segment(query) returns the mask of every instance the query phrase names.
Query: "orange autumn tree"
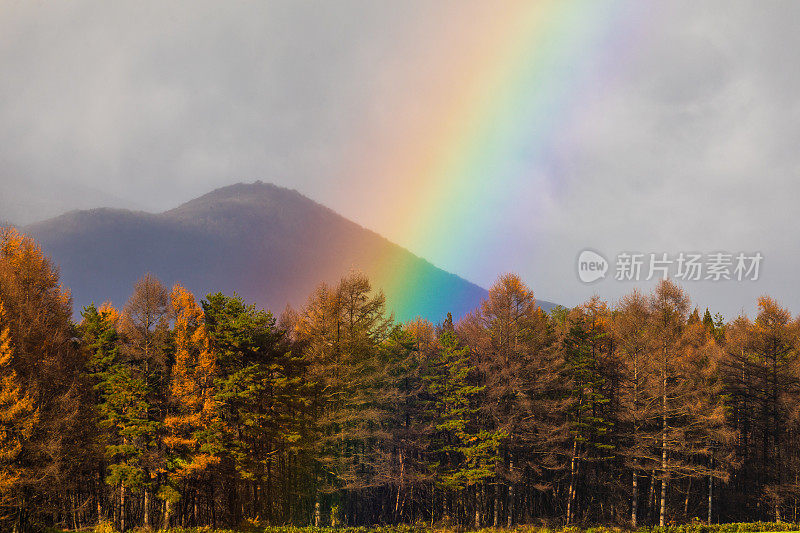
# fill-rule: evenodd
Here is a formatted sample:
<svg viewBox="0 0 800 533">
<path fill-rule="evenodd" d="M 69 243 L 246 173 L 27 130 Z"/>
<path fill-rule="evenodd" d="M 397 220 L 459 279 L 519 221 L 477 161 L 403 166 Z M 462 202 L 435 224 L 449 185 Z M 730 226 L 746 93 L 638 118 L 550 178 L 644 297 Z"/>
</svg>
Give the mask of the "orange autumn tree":
<svg viewBox="0 0 800 533">
<path fill-rule="evenodd" d="M 19 377 L 11 365 L 13 353 L 9 331 L 6 321 L 6 314 L 2 301 L 0 301 L 0 505 L 5 516 L 18 510 L 15 503 L 20 484 L 29 474 L 23 463 L 17 460 L 23 451 L 23 443 L 31 437 L 38 417 L 38 413 L 30 396 L 22 390 Z"/>
<path fill-rule="evenodd" d="M 175 362 L 172 368 L 169 392 L 170 413 L 165 420 L 167 434 L 164 443 L 171 453 L 167 464 L 172 483 L 162 488 L 161 497 L 166 500 L 168 506 L 178 500 L 180 495 L 177 491 L 178 482 L 189 479 L 198 480 L 210 473 L 212 468 L 219 463 L 221 425 L 215 393 L 215 380 L 218 374 L 216 356 L 211 348 L 205 325 L 204 314 L 191 292 L 177 284 L 171 292 L 170 303 L 174 324 Z M 165 525 L 170 521 L 167 515 Z"/>
<path fill-rule="evenodd" d="M 21 395 L 29 397 L 39 415 L 34 424 L 26 425 L 24 429 L 28 436 L 17 433 L 21 449 L 15 460 L 15 467 L 26 474 L 18 481 L 19 489 L 2 495 L 4 500 L 15 499 L 14 527 L 23 530 L 50 512 L 46 505 L 31 505 L 31 501 L 58 501 L 62 494 L 77 487 L 78 472 L 87 452 L 81 442 L 86 430 L 80 380 L 83 358 L 73 341 L 71 294 L 61 285 L 58 269 L 33 240 L 13 229 L 1 229 L 0 234 L 0 295 L 4 308 L 3 327 L 14 353 L 3 365 L 3 375 L 16 375 L 6 383 L 19 383 Z M 17 390 L 12 384 L 8 392 Z"/>
</svg>

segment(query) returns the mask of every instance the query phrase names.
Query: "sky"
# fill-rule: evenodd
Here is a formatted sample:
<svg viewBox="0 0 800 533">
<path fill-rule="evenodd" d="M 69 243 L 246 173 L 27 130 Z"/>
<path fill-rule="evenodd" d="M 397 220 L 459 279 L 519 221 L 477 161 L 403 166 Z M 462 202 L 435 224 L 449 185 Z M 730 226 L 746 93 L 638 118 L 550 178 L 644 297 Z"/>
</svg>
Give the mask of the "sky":
<svg viewBox="0 0 800 533">
<path fill-rule="evenodd" d="M 24 225 L 74 209 L 108 206 L 159 212 L 232 182 L 262 180 L 294 189 L 442 267 L 487 288 L 502 272 L 517 271 L 540 298 L 572 306 L 597 293 L 613 302 L 636 286 L 646 290 L 654 281 L 613 279 L 618 254 L 762 253 L 758 280 L 687 281 L 685 286 L 697 304 L 729 317 L 753 312 L 758 295 L 770 293 L 795 312 L 800 312 L 800 249 L 795 236 L 800 168 L 800 73 L 794 56 L 800 47 L 800 6 L 797 2 L 505 1 L 168 2 L 58 2 L 0 0 L 0 219 Z M 588 285 L 579 279 L 576 259 L 585 248 L 599 252 L 610 264 L 606 277 Z"/>
</svg>

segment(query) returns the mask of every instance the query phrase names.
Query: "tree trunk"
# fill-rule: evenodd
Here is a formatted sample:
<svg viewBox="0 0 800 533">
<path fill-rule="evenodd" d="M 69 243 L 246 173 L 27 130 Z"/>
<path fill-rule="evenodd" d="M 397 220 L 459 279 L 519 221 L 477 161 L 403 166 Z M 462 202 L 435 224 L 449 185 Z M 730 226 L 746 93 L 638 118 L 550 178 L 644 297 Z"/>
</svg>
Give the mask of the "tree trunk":
<svg viewBox="0 0 800 533">
<path fill-rule="evenodd" d="M 164 529 L 169 529 L 171 520 L 171 503 L 169 499 L 165 500 L 164 520 L 163 518 Z"/>
<path fill-rule="evenodd" d="M 690 497 L 692 481 L 692 478 L 689 478 L 688 483 L 684 506 L 684 518 L 685 520 L 688 516 L 688 509 Z"/>
<path fill-rule="evenodd" d="M 150 494 L 148 489 L 144 489 L 143 514 L 143 524 L 145 529 L 151 529 L 150 518 Z"/>
<path fill-rule="evenodd" d="M 399 452 L 400 473 L 400 477 L 397 489 L 396 501 L 395 502 L 394 517 L 395 521 L 400 521 L 400 511 L 401 493 L 403 488 L 404 480 L 404 466 L 405 466 L 403 454 L 402 449 Z"/>
<path fill-rule="evenodd" d="M 511 457 L 509 463 L 509 471 L 511 480 L 509 481 L 508 500 L 507 528 L 511 528 L 513 524 L 514 510 L 514 493 L 513 470 L 514 468 L 513 457 Z"/>
<path fill-rule="evenodd" d="M 666 493 L 668 473 L 667 470 L 667 382 L 667 372 L 666 368 L 667 362 L 667 358 L 666 347 L 664 347 L 662 374 L 662 453 L 662 459 L 661 463 L 662 471 L 660 512 L 659 525 L 665 527 L 666 503 Z"/>
<path fill-rule="evenodd" d="M 637 529 L 637 521 L 638 499 L 638 471 L 635 465 L 634 467 L 632 477 L 632 489 L 631 512 L 631 524 L 633 529 Z"/>
<path fill-rule="evenodd" d="M 500 494 L 500 483 L 496 483 L 494 490 L 494 498 L 493 521 L 493 527 L 498 529 L 499 525 L 499 521 L 500 501 L 501 503 Z"/>
<path fill-rule="evenodd" d="M 96 498 L 96 503 L 97 523 L 103 522 L 103 515 L 101 495 L 102 495 L 102 485 L 97 487 Z"/>
<path fill-rule="evenodd" d="M 98 470 L 97 486 L 96 495 L 96 501 L 97 523 L 102 522 L 104 517 L 102 504 L 102 500 L 105 486 L 103 477 L 102 466 Z"/>
<path fill-rule="evenodd" d="M 659 524 L 662 528 L 665 526 L 666 506 L 666 495 L 667 481 L 666 476 L 661 480 L 661 495 L 659 520 Z M 666 465 L 666 453 L 665 450 L 662 454 L 662 465 Z"/>
<path fill-rule="evenodd" d="M 200 515 L 199 504 L 200 492 L 197 490 L 193 490 L 193 515 L 194 527 L 199 526 L 200 522 Z"/>
<path fill-rule="evenodd" d="M 712 496 L 713 494 L 713 476 L 709 474 L 708 483 L 708 500 L 707 519 L 707 523 L 710 525 L 712 522 L 712 506 L 713 500 Z"/>
<path fill-rule="evenodd" d="M 577 466 L 577 453 L 578 443 L 576 438 L 573 443 L 573 449 L 570 467 L 570 482 L 568 490 L 567 508 L 566 517 L 566 523 L 568 524 L 572 523 L 572 516 L 574 512 L 574 504 L 576 488 Z"/>
<path fill-rule="evenodd" d="M 124 533 L 125 529 L 125 515 L 126 493 L 124 483 L 120 483 L 120 531 Z"/>
<path fill-rule="evenodd" d="M 213 482 L 211 482 L 209 488 L 210 492 L 210 496 L 209 500 L 210 500 L 211 521 L 212 529 L 216 529 L 217 528 L 215 496 L 215 491 L 214 487 L 215 487 Z"/>
<path fill-rule="evenodd" d="M 78 496 L 74 491 L 70 491 L 69 496 L 71 511 L 72 522 L 73 524 L 73 529 L 77 531 L 79 529 L 78 518 L 77 504 Z"/>
<path fill-rule="evenodd" d="M 480 499 L 481 500 L 479 492 L 479 488 L 476 486 L 474 490 L 475 498 L 474 496 L 475 503 L 474 526 L 475 530 L 480 530 L 481 525 Z"/>
<path fill-rule="evenodd" d="M 638 443 L 639 425 L 637 420 L 639 405 L 639 354 L 636 350 L 634 353 L 634 364 L 633 369 L 634 373 L 633 380 L 633 410 L 634 414 L 633 429 L 633 442 L 635 447 Z M 638 459 L 634 459 L 632 478 L 631 520 L 632 528 L 637 528 L 638 520 L 638 485 L 639 463 Z"/>
</svg>

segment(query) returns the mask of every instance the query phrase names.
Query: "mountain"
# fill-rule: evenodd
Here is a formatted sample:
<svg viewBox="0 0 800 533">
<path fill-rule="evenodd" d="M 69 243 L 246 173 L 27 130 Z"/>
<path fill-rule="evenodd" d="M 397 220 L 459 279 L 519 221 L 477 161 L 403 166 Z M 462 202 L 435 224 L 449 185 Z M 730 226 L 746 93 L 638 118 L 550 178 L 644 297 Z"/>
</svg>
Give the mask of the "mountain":
<svg viewBox="0 0 800 533">
<path fill-rule="evenodd" d="M 72 290 L 76 308 L 109 300 L 119 307 L 125 303 L 137 278 L 150 271 L 168 285 L 179 282 L 200 296 L 219 290 L 229 295 L 235 291 L 248 301 L 280 313 L 288 303 L 299 308 L 320 281 L 335 282 L 353 268 L 367 273 L 374 287 L 385 289 L 389 306 L 400 320 L 422 316 L 438 322 L 450 311 L 457 318 L 476 308 L 487 290 L 439 268 L 293 190 L 258 182 L 224 187 L 168 211 L 158 214 L 118 209 L 97 209 L 73 212 L 22 228 L 35 238 L 61 268 L 62 280 Z M 553 306 L 548 302 L 539 302 L 546 311 Z"/>
</svg>

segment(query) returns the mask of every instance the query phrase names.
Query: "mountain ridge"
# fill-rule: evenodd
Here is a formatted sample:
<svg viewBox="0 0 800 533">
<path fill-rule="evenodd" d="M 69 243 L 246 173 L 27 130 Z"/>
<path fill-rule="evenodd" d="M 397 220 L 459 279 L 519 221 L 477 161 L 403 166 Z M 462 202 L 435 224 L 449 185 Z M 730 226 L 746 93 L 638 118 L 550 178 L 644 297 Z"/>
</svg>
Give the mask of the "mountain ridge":
<svg viewBox="0 0 800 533">
<path fill-rule="evenodd" d="M 76 308 L 110 299 L 117 306 L 123 305 L 137 278 L 150 271 L 168 284 L 179 282 L 200 296 L 218 291 L 241 294 L 248 302 L 279 312 L 288 304 L 298 308 L 320 282 L 334 283 L 353 268 L 367 273 L 375 289 L 384 289 L 389 307 L 402 321 L 419 315 L 434 321 L 442 320 L 448 311 L 458 318 L 475 309 L 487 290 L 437 266 L 293 189 L 258 181 L 221 187 L 159 214 L 116 208 L 77 210 L 21 228 L 39 241 L 45 251 L 61 266 L 63 282 L 73 290 Z M 549 310 L 554 304 L 541 300 L 542 309 Z M 399 284 L 397 277 L 406 275 L 405 283 Z"/>
</svg>

